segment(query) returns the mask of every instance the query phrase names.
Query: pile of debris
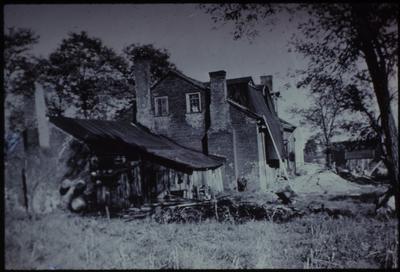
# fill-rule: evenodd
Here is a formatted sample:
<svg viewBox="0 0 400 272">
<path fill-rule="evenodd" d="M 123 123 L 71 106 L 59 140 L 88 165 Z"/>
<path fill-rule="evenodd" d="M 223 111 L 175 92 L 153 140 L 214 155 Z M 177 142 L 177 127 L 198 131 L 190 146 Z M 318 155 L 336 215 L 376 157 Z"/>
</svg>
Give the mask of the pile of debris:
<svg viewBox="0 0 400 272">
<path fill-rule="evenodd" d="M 303 216 L 303 212 L 290 205 L 286 205 L 274 201 L 274 203 L 268 202 L 262 203 L 254 201 L 245 201 L 234 195 L 222 195 L 210 200 L 197 201 L 193 200 L 176 200 L 150 204 L 146 204 L 139 208 L 130 208 L 119 215 L 127 221 L 149 217 L 153 218 L 156 222 L 163 223 L 181 223 L 200 222 L 209 219 L 215 219 L 221 222 L 228 222 L 241 223 L 252 220 L 267 220 L 277 222 L 285 222 L 295 217 Z"/>
<path fill-rule="evenodd" d="M 93 192 L 93 186 L 89 186 L 92 184 L 87 184 L 84 179 L 78 178 L 73 180 L 67 179 L 63 180 L 60 187 L 60 191 L 62 207 L 64 209 L 68 209 L 74 212 L 79 212 L 83 211 L 87 208 L 88 204 L 88 200 Z"/>
</svg>

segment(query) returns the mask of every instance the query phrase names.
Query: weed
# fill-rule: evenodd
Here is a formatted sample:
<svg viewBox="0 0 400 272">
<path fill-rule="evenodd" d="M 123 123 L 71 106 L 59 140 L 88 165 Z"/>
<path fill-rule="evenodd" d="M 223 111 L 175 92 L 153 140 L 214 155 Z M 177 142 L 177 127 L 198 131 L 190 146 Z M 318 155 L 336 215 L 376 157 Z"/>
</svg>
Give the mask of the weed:
<svg viewBox="0 0 400 272">
<path fill-rule="evenodd" d="M 399 267 L 396 258 L 398 247 L 395 220 L 383 221 L 365 217 L 333 219 L 322 215 L 311 215 L 278 224 L 266 221 L 251 221 L 240 224 L 210 220 L 200 223 L 182 223 L 160 224 L 150 220 L 140 220 L 125 222 L 119 219 L 108 220 L 104 218 L 85 217 L 60 212 L 42 216 L 36 220 L 16 219 L 6 215 L 5 242 L 6 269 L 47 269 L 52 266 L 61 269 L 158 269 L 162 268 L 183 269 L 208 269 L 229 268 L 233 269 L 254 268 L 394 268 Z"/>
</svg>

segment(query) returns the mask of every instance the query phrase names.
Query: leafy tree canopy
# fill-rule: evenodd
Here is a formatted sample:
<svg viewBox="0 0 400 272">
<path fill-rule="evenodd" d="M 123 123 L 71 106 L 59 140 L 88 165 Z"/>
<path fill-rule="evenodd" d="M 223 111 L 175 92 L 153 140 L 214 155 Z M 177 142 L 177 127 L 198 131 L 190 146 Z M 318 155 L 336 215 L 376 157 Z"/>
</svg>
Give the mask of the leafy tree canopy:
<svg viewBox="0 0 400 272">
<path fill-rule="evenodd" d="M 135 43 L 137 44 L 132 44 L 124 48 L 123 51 L 130 63 L 130 69 L 129 73 L 133 78 L 135 63 L 136 58 L 146 58 L 150 60 L 150 65 L 151 79 L 152 83 L 153 83 L 165 76 L 170 69 L 177 69 L 175 65 L 170 60 L 170 55 L 168 51 L 164 49 L 155 48 L 152 44 L 147 44 L 143 45 Z"/>
<path fill-rule="evenodd" d="M 72 105 L 78 109 L 78 115 L 82 115 L 85 117 L 99 117 L 112 106 L 104 98 L 110 95 L 117 99 L 122 97 L 130 92 L 132 88 L 129 83 L 128 72 L 128 64 L 122 57 L 117 55 L 112 49 L 105 46 L 99 38 L 91 37 L 83 31 L 79 33 L 69 33 L 67 38 L 63 39 L 59 47 L 49 56 L 48 60 L 43 61 L 44 70 L 44 74 L 41 79 L 43 83 L 50 86 L 54 90 L 56 95 L 52 101 L 52 109 L 53 113 L 61 113 L 68 107 Z"/>
<path fill-rule="evenodd" d="M 37 43 L 39 38 L 32 30 L 25 28 L 8 28 L 4 34 L 4 78 L 3 85 L 5 93 L 5 131 L 7 136 L 10 132 L 17 133 L 22 131 L 31 125 L 24 117 L 25 113 L 28 109 L 26 106 L 26 99 L 32 97 L 34 86 L 34 82 L 37 77 L 37 71 L 36 69 L 37 59 L 30 54 L 30 51 L 33 45 Z"/>
</svg>

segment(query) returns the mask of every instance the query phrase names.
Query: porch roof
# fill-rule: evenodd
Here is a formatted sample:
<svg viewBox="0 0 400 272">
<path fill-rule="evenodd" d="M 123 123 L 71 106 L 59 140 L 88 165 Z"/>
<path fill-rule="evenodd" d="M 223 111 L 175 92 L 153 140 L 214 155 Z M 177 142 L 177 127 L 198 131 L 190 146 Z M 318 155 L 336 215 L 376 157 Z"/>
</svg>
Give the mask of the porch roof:
<svg viewBox="0 0 400 272">
<path fill-rule="evenodd" d="M 115 154 L 126 155 L 140 155 L 149 159 L 158 161 L 162 164 L 178 168 L 183 168 L 187 170 L 199 170 L 214 169 L 220 167 L 224 162 L 224 158 L 210 155 L 206 155 L 198 151 L 184 147 L 163 136 L 151 133 L 148 129 L 140 125 L 119 121 L 111 121 L 87 119 L 79 119 L 63 117 L 50 117 L 50 122 L 75 138 L 85 143 L 95 152 L 105 153 L 104 150 L 111 151 Z"/>
</svg>

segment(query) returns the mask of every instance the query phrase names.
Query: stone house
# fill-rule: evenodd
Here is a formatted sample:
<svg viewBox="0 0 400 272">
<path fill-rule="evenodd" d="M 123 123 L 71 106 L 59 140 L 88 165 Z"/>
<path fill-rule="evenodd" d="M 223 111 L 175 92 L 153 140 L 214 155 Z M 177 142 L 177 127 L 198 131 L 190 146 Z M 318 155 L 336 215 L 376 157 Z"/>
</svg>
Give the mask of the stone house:
<svg viewBox="0 0 400 272">
<path fill-rule="evenodd" d="M 37 83 L 36 96 L 41 103 L 37 103 L 36 111 L 40 146 L 46 149 L 51 149 L 55 134 L 66 143 L 76 142 L 85 147 L 87 157 L 78 159 L 84 164 L 84 176 L 78 176 L 87 183 L 87 206 L 98 210 L 104 207 L 119 209 L 150 202 L 162 200 L 171 195 L 198 199 L 214 193 L 229 190 L 241 190 L 246 183 L 246 190 L 265 191 L 272 188 L 275 181 L 283 177 L 287 177 L 282 128 L 281 123 L 275 111 L 272 95 L 272 76 L 261 76 L 261 85 L 255 85 L 251 77 L 227 79 L 225 71 L 210 72 L 210 82 L 202 82 L 192 79 L 177 71 L 172 71 L 150 87 L 150 64 L 148 60 L 142 59 L 136 62 L 135 77 L 136 103 L 131 112 L 120 119 L 113 121 L 69 118 L 61 116 L 45 117 L 46 108 L 43 88 Z"/>
<path fill-rule="evenodd" d="M 226 158 L 226 162 L 222 168 L 224 189 L 231 189 L 236 190 L 238 187 L 237 180 L 244 178 L 247 182 L 248 189 L 264 190 L 280 176 L 284 176 L 285 170 L 284 161 L 286 157 L 283 146 L 283 130 L 279 119 L 276 113 L 272 94 L 272 76 L 261 76 L 261 85 L 255 85 L 251 77 L 227 79 L 225 71 L 209 72 L 210 82 L 201 82 L 191 78 L 177 71 L 171 71 L 163 78 L 150 87 L 150 66 L 149 61 L 142 59 L 137 61 L 135 72 L 136 106 L 133 121 L 138 123 L 150 129 L 153 133 L 165 136 L 186 147 L 208 154 L 216 155 Z M 123 119 L 129 119 L 128 115 Z"/>
</svg>

